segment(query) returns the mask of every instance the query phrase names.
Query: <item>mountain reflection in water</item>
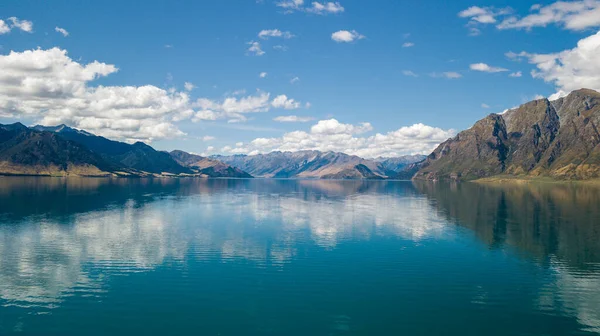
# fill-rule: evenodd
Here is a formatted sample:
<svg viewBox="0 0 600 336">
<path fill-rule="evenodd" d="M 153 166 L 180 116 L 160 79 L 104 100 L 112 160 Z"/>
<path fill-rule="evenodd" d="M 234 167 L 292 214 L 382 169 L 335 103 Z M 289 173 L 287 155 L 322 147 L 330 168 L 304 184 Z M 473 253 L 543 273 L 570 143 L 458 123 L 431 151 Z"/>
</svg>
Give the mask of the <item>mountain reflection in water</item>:
<svg viewBox="0 0 600 336">
<path fill-rule="evenodd" d="M 168 268 L 183 273 L 195 263 L 215 263 L 237 267 L 251 263 L 256 276 L 265 270 L 284 272 L 296 262 L 301 264 L 317 250 L 343 263 L 351 263 L 365 253 L 373 256 L 369 264 L 362 265 L 364 273 L 387 270 L 387 277 L 415 277 L 433 283 L 437 272 L 477 272 L 472 267 L 496 260 L 514 255 L 528 280 L 522 289 L 531 292 L 532 310 L 548 316 L 573 317 L 581 327 L 579 332 L 600 333 L 600 189 L 578 185 L 519 185 L 487 186 L 470 183 L 456 184 L 371 181 L 150 179 L 97 179 L 12 177 L 0 179 L 0 309 L 11 309 L 12 313 L 0 318 L 0 332 L 11 327 L 23 312 L 39 314 L 53 313 L 73 299 L 101 302 L 112 295 L 111 282 L 123 276 Z M 471 298 L 467 305 L 510 305 L 509 299 L 495 294 L 492 283 L 473 283 L 464 289 Z M 326 259 L 310 259 L 313 263 L 303 272 L 316 275 L 335 265 Z M 419 260 L 398 258 L 420 246 Z M 468 251 L 479 251 L 481 256 L 494 252 L 493 259 L 459 260 L 463 258 L 479 258 Z M 514 261 L 504 261 L 497 269 L 513 267 Z M 364 247 L 350 252 L 346 248 L 354 243 Z M 346 315 L 336 315 L 337 323 L 346 323 Z M 438 283 L 445 292 L 459 289 Z M 452 252 L 440 254 L 436 246 Z M 416 288 L 407 287 L 406 293 L 414 292 Z M 459 273 L 443 275 L 459 278 Z"/>
</svg>

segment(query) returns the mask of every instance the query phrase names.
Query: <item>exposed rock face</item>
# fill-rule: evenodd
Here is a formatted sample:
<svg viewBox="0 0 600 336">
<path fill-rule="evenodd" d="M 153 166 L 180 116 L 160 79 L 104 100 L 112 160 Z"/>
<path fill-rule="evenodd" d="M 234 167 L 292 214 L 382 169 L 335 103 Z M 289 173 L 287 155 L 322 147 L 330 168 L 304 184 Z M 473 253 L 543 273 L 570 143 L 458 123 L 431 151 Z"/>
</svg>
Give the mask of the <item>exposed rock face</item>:
<svg viewBox="0 0 600 336">
<path fill-rule="evenodd" d="M 505 169 L 508 150 L 508 140 L 505 121 L 500 115 L 492 114 L 476 123 L 471 129 L 462 132 L 438 146 L 428 157 L 415 176 L 416 178 L 433 179 L 445 178 L 458 179 L 473 179 L 502 173 Z"/>
<path fill-rule="evenodd" d="M 598 128 L 600 121 L 600 94 L 594 90 L 582 89 L 571 93 L 566 97 L 553 102 L 543 99 L 530 102 L 501 115 L 493 114 L 477 122 L 474 126 L 441 144 L 420 166 L 414 178 L 419 179 L 473 179 L 501 174 L 537 176 L 549 176 L 561 179 L 587 179 L 600 177 L 600 135 Z"/>
<path fill-rule="evenodd" d="M 337 179 L 380 179 L 385 178 L 395 173 L 385 169 L 381 163 L 342 153 L 311 151 L 300 151 L 296 152 L 278 152 L 249 156 L 244 155 L 224 156 L 213 156 L 212 158 L 219 160 L 245 171 L 256 177 L 281 178 L 314 178 Z"/>
<path fill-rule="evenodd" d="M 247 178 L 252 178 L 251 175 L 241 170 L 214 159 L 208 158 L 178 150 L 173 151 L 169 154 L 181 165 L 191 168 L 197 172 L 211 177 L 224 177 Z"/>
</svg>

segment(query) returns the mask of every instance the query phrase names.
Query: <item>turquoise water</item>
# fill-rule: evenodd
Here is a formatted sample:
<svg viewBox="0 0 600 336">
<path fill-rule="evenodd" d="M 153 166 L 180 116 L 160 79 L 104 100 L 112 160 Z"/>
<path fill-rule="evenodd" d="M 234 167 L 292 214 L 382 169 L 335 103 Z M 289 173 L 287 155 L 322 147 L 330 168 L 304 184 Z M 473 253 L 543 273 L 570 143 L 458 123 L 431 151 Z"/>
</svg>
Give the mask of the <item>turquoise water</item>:
<svg viewBox="0 0 600 336">
<path fill-rule="evenodd" d="M 599 335 L 600 327 L 600 189 L 560 185 L 487 187 L 470 184 L 438 184 L 403 182 L 317 181 L 304 180 L 96 179 L 28 178 L 0 177 L 0 335 Z"/>
</svg>

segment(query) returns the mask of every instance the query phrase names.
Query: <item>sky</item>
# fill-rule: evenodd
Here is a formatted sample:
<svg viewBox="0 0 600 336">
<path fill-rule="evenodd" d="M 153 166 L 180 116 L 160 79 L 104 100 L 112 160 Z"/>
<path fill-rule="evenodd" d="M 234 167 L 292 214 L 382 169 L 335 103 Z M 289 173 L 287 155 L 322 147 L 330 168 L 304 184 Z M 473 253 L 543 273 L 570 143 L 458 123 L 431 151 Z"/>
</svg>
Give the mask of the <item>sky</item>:
<svg viewBox="0 0 600 336">
<path fill-rule="evenodd" d="M 254 154 L 280 150 L 333 150 L 370 158 L 431 152 L 437 145 L 491 113 L 497 113 L 537 98 L 555 99 L 582 87 L 600 90 L 600 0 L 558 1 L 467 1 L 341 0 L 337 1 L 277 0 L 132 1 L 4 0 L 0 4 L 0 123 L 22 122 L 27 125 L 67 125 L 124 142 L 144 141 L 161 150 L 179 149 L 199 154 Z"/>
</svg>

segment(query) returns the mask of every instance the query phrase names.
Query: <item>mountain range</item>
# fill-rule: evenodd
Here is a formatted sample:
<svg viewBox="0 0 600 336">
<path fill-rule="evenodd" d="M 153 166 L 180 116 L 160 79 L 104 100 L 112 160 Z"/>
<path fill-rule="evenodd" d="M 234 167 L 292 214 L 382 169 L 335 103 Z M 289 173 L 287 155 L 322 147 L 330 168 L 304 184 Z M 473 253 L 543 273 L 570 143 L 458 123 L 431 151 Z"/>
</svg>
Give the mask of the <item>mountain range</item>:
<svg viewBox="0 0 600 336">
<path fill-rule="evenodd" d="M 272 178 L 315 178 L 338 179 L 384 179 L 393 177 L 408 164 L 424 160 L 426 156 L 414 155 L 396 158 L 381 158 L 374 160 L 370 160 L 355 156 L 337 152 L 323 152 L 311 150 L 292 152 L 281 152 L 277 151 L 266 154 L 225 156 L 217 155 L 210 157 L 247 172 L 255 177 Z"/>
<path fill-rule="evenodd" d="M 600 177 L 600 93 L 586 88 L 571 92 L 568 96 L 552 101 L 541 99 L 530 102 L 500 114 L 492 114 L 477 122 L 474 126 L 439 145 L 424 161 L 409 168 L 416 179 L 436 180 L 440 179 L 469 180 L 495 176 L 538 177 L 548 177 L 560 180 L 586 180 Z"/>
<path fill-rule="evenodd" d="M 376 160 L 369 160 L 341 153 L 312 151 L 288 152 L 277 152 L 252 156 L 241 155 L 204 157 L 178 150 L 170 152 L 158 151 L 141 141 L 131 144 L 112 140 L 64 125 L 27 127 L 19 123 L 9 125 L 0 125 L 0 175 L 103 176 L 191 176 L 249 178 L 254 177 L 346 179 L 382 179 L 394 177 L 405 165 L 423 160 L 424 156 L 410 156 L 398 158 L 380 158 Z"/>
<path fill-rule="evenodd" d="M 205 157 L 177 150 L 171 152 L 159 151 L 142 142 L 130 144 L 109 139 L 63 125 L 26 127 L 22 124 L 0 125 L 0 175 L 159 176 L 233 177 L 351 179 L 380 179 L 469 180 L 497 176 L 524 177 L 547 177 L 563 180 L 583 180 L 600 178 L 600 92 L 582 88 L 558 100 L 538 99 L 498 114 L 491 114 L 475 123 L 472 127 L 443 142 L 428 156 L 416 155 L 393 158 L 366 159 L 342 153 L 310 150 L 294 152 L 273 152 L 266 154 Z"/>
</svg>

